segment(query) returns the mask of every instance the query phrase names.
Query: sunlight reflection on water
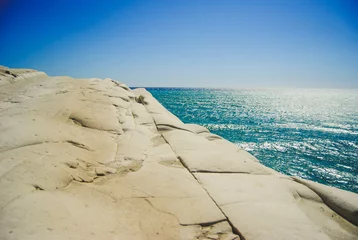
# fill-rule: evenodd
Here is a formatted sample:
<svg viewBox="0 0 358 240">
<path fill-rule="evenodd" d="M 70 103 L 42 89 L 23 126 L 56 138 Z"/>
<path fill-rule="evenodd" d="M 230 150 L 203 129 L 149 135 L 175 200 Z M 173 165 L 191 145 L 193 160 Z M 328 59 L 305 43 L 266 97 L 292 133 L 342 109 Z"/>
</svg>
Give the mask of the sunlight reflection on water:
<svg viewBox="0 0 358 240">
<path fill-rule="evenodd" d="M 207 127 L 211 132 L 220 135 L 255 155 L 265 165 L 289 175 L 295 175 L 358 193 L 358 90 L 316 89 L 207 89 L 149 88 L 148 90 L 169 110 L 186 123 L 195 123 Z"/>
</svg>

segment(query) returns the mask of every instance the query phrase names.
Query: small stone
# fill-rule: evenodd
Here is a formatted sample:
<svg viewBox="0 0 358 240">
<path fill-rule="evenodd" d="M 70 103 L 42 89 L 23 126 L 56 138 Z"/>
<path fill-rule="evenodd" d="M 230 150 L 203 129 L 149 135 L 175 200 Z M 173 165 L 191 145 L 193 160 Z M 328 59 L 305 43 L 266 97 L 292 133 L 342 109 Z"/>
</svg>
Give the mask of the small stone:
<svg viewBox="0 0 358 240">
<path fill-rule="evenodd" d="M 116 171 L 116 169 L 108 167 L 102 167 L 100 168 L 96 168 L 95 171 L 98 177 L 99 176 L 104 176 L 108 174 L 114 174 Z"/>
</svg>

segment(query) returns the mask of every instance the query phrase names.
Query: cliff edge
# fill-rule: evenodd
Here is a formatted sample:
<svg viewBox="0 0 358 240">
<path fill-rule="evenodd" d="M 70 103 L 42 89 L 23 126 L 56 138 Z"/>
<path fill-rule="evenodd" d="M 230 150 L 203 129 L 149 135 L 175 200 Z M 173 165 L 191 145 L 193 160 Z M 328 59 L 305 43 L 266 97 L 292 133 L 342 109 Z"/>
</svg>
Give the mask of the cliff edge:
<svg viewBox="0 0 358 240">
<path fill-rule="evenodd" d="M 168 111 L 145 89 L 130 90 L 125 84 L 109 79 L 75 79 L 68 77 L 49 77 L 45 73 L 32 70 L 0 68 L 0 240 L 21 239 L 134 239 L 218 239 L 222 240 L 313 239 L 321 240 L 338 239 L 358 239 L 358 194 L 352 193 L 294 177 L 287 176 L 261 165 L 255 157 L 226 140 L 197 125 L 184 123 Z"/>
</svg>

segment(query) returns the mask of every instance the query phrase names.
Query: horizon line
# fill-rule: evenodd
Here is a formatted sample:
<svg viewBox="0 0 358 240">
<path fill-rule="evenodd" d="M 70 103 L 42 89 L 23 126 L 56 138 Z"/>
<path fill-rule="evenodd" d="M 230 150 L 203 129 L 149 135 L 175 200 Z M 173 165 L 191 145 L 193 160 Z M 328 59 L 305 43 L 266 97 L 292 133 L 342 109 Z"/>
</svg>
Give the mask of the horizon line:
<svg viewBox="0 0 358 240">
<path fill-rule="evenodd" d="M 147 86 L 149 87 L 141 86 L 129 86 L 129 88 L 133 89 L 140 88 L 151 89 L 155 88 L 170 89 L 225 89 L 229 90 L 242 89 L 298 89 L 317 90 L 317 89 L 324 90 L 358 90 L 358 87 L 282 87 L 278 86 L 272 87 L 185 87 L 173 86 L 175 87 L 169 86 Z"/>
</svg>

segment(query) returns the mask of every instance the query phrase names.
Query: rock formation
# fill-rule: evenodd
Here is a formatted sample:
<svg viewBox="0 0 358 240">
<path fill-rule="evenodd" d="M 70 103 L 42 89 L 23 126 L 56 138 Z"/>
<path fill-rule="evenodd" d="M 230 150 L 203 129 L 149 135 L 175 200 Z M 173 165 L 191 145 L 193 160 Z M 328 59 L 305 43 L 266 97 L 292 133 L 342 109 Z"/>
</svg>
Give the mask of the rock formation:
<svg viewBox="0 0 358 240">
<path fill-rule="evenodd" d="M 281 174 L 260 164 L 255 157 L 226 140 L 197 125 L 184 123 L 168 111 L 145 89 L 130 90 L 125 84 L 109 79 L 75 79 L 68 77 L 49 77 L 45 73 L 32 70 L 0 68 L 0 240 L 25 239 L 122 239 L 126 240 L 153 239 L 238 239 L 254 240 L 281 239 L 358 239 L 358 195 L 309 181 Z"/>
</svg>

